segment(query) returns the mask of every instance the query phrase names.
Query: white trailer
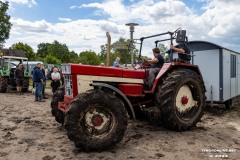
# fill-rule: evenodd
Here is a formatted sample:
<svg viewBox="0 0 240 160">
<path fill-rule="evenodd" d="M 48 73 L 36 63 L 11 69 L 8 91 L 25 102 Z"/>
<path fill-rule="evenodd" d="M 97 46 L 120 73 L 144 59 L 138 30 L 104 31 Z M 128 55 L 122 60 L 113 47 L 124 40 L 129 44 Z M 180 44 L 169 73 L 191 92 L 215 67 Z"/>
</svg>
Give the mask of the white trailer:
<svg viewBox="0 0 240 160">
<path fill-rule="evenodd" d="M 217 103 L 224 103 L 230 105 L 233 98 L 240 95 L 240 53 L 220 46 L 216 44 L 210 42 L 202 41 L 189 41 L 189 47 L 191 51 L 192 56 L 191 63 L 199 66 L 201 72 L 205 83 L 207 101 Z M 177 53 L 173 53 L 173 58 L 177 58 Z"/>
</svg>

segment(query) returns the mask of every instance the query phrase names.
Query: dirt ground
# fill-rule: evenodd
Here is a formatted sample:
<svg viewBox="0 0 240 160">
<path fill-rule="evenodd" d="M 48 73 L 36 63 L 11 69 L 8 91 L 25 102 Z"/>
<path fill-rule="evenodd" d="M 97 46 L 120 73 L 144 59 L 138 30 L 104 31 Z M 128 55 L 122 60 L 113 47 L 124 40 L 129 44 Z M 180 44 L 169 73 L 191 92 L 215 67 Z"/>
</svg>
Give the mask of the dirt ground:
<svg viewBox="0 0 240 160">
<path fill-rule="evenodd" d="M 185 160 L 226 159 L 236 160 L 240 159 L 240 105 L 239 101 L 232 110 L 217 108 L 208 108 L 205 113 L 202 119 L 192 131 L 182 132 L 176 132 L 170 131 L 160 126 L 155 126 L 145 121 L 130 121 L 124 139 L 111 150 L 102 152 L 91 152 L 87 153 L 75 148 L 74 144 L 67 138 L 65 129 L 62 125 L 57 123 L 52 116 L 50 110 L 51 93 L 48 89 L 49 99 L 45 102 L 34 102 L 34 97 L 30 92 L 23 95 L 16 95 L 14 92 L 0 93 L 0 160 L 69 160 L 73 159 L 96 160 L 121 160 L 125 159 L 148 160 L 154 159 L 175 160 Z"/>
</svg>

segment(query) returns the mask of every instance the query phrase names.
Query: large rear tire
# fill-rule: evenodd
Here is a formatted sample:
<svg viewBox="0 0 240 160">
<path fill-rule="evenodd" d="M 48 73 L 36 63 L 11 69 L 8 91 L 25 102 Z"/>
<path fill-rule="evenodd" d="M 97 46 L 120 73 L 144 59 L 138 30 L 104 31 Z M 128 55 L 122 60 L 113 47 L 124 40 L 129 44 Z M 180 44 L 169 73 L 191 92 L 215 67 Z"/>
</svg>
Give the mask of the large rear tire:
<svg viewBox="0 0 240 160">
<path fill-rule="evenodd" d="M 55 120 L 59 123 L 63 124 L 64 122 L 65 115 L 62 111 L 58 109 L 58 102 L 62 102 L 64 99 L 64 86 L 60 87 L 59 87 L 55 93 L 53 95 L 51 103 L 51 110 L 52 114 L 55 118 Z"/>
<path fill-rule="evenodd" d="M 158 87 L 158 91 L 156 95 L 156 99 L 161 111 L 161 121 L 165 127 L 173 130 L 180 131 L 188 130 L 195 126 L 198 123 L 202 116 L 205 105 L 205 92 L 204 83 L 202 77 L 195 72 L 191 70 L 185 69 L 178 69 L 180 70 L 175 70 L 167 75 L 162 82 Z"/>
<path fill-rule="evenodd" d="M 68 111 L 66 112 L 65 125 L 69 139 L 74 142 L 76 147 L 87 151 L 91 151 L 95 150 L 99 151 L 107 149 L 112 147 L 116 145 L 116 143 L 122 140 L 126 129 L 127 129 L 127 121 L 128 123 L 127 111 L 122 101 L 113 94 L 104 92 L 96 89 L 97 90 L 91 90 L 81 94 L 75 98 L 72 102 Z"/>
<path fill-rule="evenodd" d="M 29 87 L 29 78 L 27 77 L 25 77 L 23 81 L 22 93 L 23 92 L 27 92 Z"/>
<path fill-rule="evenodd" d="M 1 76 L 0 77 L 0 93 L 5 93 L 7 90 L 7 79 L 5 77 Z"/>
</svg>

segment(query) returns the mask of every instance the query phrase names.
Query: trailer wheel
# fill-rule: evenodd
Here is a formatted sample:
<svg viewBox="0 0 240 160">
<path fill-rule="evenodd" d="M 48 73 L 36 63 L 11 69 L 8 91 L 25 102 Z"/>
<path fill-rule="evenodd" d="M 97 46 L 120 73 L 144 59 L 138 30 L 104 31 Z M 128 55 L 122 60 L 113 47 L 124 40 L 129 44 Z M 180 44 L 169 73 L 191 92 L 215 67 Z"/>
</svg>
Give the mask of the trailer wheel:
<svg viewBox="0 0 240 160">
<path fill-rule="evenodd" d="M 7 90 L 7 79 L 5 77 L 1 76 L 0 77 L 0 93 L 5 93 Z"/>
<path fill-rule="evenodd" d="M 23 83 L 22 92 L 27 92 L 29 87 L 29 78 L 24 78 Z"/>
<path fill-rule="evenodd" d="M 64 119 L 65 115 L 62 111 L 58 109 L 58 102 L 60 102 L 64 100 L 64 86 L 60 87 L 59 87 L 55 93 L 53 95 L 51 103 L 51 110 L 52 114 L 55 118 L 55 120 L 59 123 L 63 124 L 64 123 Z"/>
<path fill-rule="evenodd" d="M 168 128 L 173 130 L 180 131 L 188 130 L 195 126 L 198 123 L 202 116 L 205 105 L 205 94 L 204 83 L 201 77 L 196 72 L 186 69 L 175 70 L 167 75 L 162 82 L 158 87 L 158 91 L 156 95 L 156 99 L 160 107 L 161 111 L 161 119 L 164 126 Z"/>
<path fill-rule="evenodd" d="M 113 147 L 118 142 L 122 140 L 126 129 L 127 129 L 127 121 L 128 123 L 127 111 L 122 101 L 113 94 L 101 91 L 102 90 L 94 89 L 81 94 L 74 99 L 70 105 L 70 107 L 66 113 L 65 123 L 65 127 L 67 131 L 67 134 L 70 140 L 74 142 L 76 147 L 87 151 L 91 151 L 95 150 L 99 151 L 107 149 Z"/>
</svg>

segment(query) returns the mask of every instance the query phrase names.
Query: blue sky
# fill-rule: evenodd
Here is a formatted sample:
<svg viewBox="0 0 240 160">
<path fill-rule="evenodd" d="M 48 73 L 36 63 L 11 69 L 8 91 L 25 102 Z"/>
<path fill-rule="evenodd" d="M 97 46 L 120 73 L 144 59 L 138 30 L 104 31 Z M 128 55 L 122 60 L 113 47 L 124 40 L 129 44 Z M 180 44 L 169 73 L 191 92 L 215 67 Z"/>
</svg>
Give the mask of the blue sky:
<svg viewBox="0 0 240 160">
<path fill-rule="evenodd" d="M 87 13 L 93 13 L 95 9 L 91 9 L 85 8 L 86 9 L 76 10 L 70 9 L 71 6 L 80 5 L 85 3 L 98 2 L 96 1 L 88 0 L 83 0 L 79 1 L 75 0 L 40 0 L 35 2 L 37 3 L 37 4 L 30 7 L 27 5 L 18 3 L 14 4 L 13 5 L 13 6 L 15 10 L 11 12 L 12 17 L 16 17 L 31 21 L 35 21 L 44 19 L 49 22 L 53 23 L 57 23 L 61 20 L 57 19 L 60 17 L 67 17 L 73 19 L 71 20 L 76 20 L 84 18 L 84 19 L 88 18 L 93 19 L 98 19 L 98 17 Z"/>
<path fill-rule="evenodd" d="M 168 31 L 173 31 L 180 27 L 186 29 L 190 40 L 202 40 L 211 42 L 236 51 L 240 51 L 239 39 L 240 17 L 240 1 L 238 0 L 148 0 L 9 0 L 10 8 L 8 12 L 11 16 L 11 21 L 13 25 L 11 32 L 10 39 L 6 41 L 5 47 L 8 47 L 15 43 L 22 42 L 30 45 L 36 52 L 38 43 L 47 42 L 51 43 L 56 40 L 67 45 L 70 50 L 74 50 L 78 53 L 87 50 L 92 50 L 99 53 L 101 45 L 106 43 L 106 31 L 110 32 L 113 42 L 117 40 L 121 37 L 125 38 L 129 38 L 129 28 L 124 24 L 133 22 L 141 24 L 135 28 L 134 38 L 152 35 Z M 146 43 L 150 50 L 153 46 L 153 40 Z M 145 53 L 147 55 L 152 53 L 146 48 Z"/>
</svg>

